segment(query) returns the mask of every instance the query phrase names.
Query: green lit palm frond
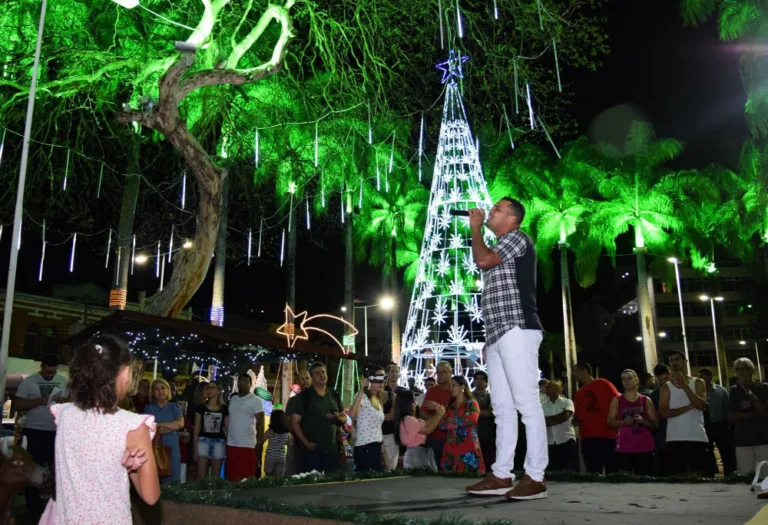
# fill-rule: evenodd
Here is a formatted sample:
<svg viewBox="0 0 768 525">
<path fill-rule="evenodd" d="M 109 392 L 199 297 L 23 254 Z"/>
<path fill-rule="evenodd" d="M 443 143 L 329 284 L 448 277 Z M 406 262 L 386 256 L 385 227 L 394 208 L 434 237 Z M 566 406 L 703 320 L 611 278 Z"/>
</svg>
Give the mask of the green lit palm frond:
<svg viewBox="0 0 768 525">
<path fill-rule="evenodd" d="M 722 0 L 720 8 L 719 25 L 719 32 L 721 40 L 729 41 L 741 38 L 752 30 L 761 16 L 761 10 L 756 4 L 754 0 Z"/>
<path fill-rule="evenodd" d="M 716 12 L 720 0 L 681 0 L 680 7 L 682 17 L 685 23 L 696 26 L 703 24 L 709 21 Z"/>
</svg>

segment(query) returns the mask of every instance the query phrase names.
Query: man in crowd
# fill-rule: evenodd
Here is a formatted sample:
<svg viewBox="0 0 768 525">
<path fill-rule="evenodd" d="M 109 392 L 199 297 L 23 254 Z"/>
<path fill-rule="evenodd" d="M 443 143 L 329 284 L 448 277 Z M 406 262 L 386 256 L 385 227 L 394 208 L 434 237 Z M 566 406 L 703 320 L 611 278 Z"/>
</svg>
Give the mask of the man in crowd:
<svg viewBox="0 0 768 525">
<path fill-rule="evenodd" d="M 244 373 L 238 376 L 237 385 L 237 393 L 229 399 L 229 424 L 227 438 L 227 450 L 226 475 L 228 480 L 233 482 L 256 476 L 262 455 L 264 427 L 264 408 L 262 400 L 251 391 L 252 379 L 249 375 Z"/>
<path fill-rule="evenodd" d="M 653 392 L 655 388 L 655 383 L 653 375 L 647 372 L 640 373 L 640 383 L 638 391 L 641 394 L 650 397 Z"/>
<path fill-rule="evenodd" d="M 428 390 L 423 401 L 421 410 L 422 418 L 426 419 L 434 414 L 430 402 L 446 407 L 451 399 L 450 380 L 452 376 L 452 367 L 450 363 L 446 361 L 440 361 L 437 366 L 437 384 Z M 426 441 L 427 447 L 433 451 L 435 457 L 435 461 L 439 466 L 446 438 L 446 432 L 438 428 L 428 436 Z"/>
<path fill-rule="evenodd" d="M 575 409 L 576 421 L 580 429 L 581 449 L 587 473 L 608 474 L 613 470 L 616 445 L 616 431 L 606 424 L 611 401 L 620 394 L 613 384 L 602 378 L 594 379 L 592 366 L 588 363 L 578 363 L 573 370 L 573 375 L 581 387 L 575 394 Z"/>
<path fill-rule="evenodd" d="M 539 378 L 538 353 L 543 336 L 543 329 L 537 312 L 536 275 L 536 250 L 531 238 L 519 230 L 526 214 L 524 206 L 514 198 L 504 197 L 493 206 L 486 223 L 484 210 L 474 209 L 469 211 L 473 256 L 477 265 L 483 272 L 482 308 L 485 321 L 487 368 L 493 393 L 492 402 L 497 427 L 496 460 L 485 480 L 466 488 L 470 494 L 488 496 L 504 494 L 507 499 L 516 500 L 538 499 L 548 497 L 544 475 L 548 460 L 546 429 L 541 402 L 537 395 L 536 386 Z M 518 434 L 518 414 L 522 414 L 527 436 L 527 448 L 525 462 L 525 474 L 520 482 L 512 489 L 512 473 Z M 497 242 L 491 249 L 485 244 L 483 228 L 484 224 L 496 236 Z"/>
<path fill-rule="evenodd" d="M 485 371 L 477 371 L 474 375 L 474 389 L 472 393 L 480 408 L 480 413 L 478 421 L 478 436 L 483 457 L 486 466 L 491 465 L 495 462 L 495 442 L 496 436 L 495 421 L 491 405 L 491 397 L 488 391 L 488 377 Z"/>
<path fill-rule="evenodd" d="M 713 382 L 713 371 L 707 367 L 699 370 L 699 377 L 704 381 L 706 388 L 707 411 L 708 419 L 705 413 L 705 428 L 710 444 L 709 448 L 711 468 L 710 472 L 713 476 L 718 471 L 714 452 L 714 445 L 718 448 L 723 464 L 724 475 L 728 475 L 736 471 L 736 465 L 734 451 L 730 442 L 728 418 L 729 408 L 729 395 L 728 390 Z"/>
<path fill-rule="evenodd" d="M 327 372 L 324 363 L 316 362 L 310 366 L 309 371 L 312 383 L 310 387 L 298 394 L 292 408 L 292 430 L 298 443 L 301 468 L 303 472 L 317 471 L 322 472 L 332 472 L 338 469 L 340 460 L 339 455 L 338 426 L 346 423 L 346 415 L 340 398 L 337 393 L 327 386 Z"/>
<path fill-rule="evenodd" d="M 293 392 L 294 394 L 288 401 L 284 410 L 284 427 L 287 429 L 292 429 L 292 417 L 296 400 L 299 394 L 311 386 L 312 382 L 308 370 L 303 370 L 298 373 L 297 380 L 299 386 L 299 390 Z M 286 458 L 286 475 L 290 476 L 297 473 L 304 472 L 301 468 L 297 439 L 295 437 L 288 446 Z"/>
<path fill-rule="evenodd" d="M 687 474 L 698 473 L 705 474 L 709 472 L 709 442 L 704 425 L 704 412 L 707 407 L 705 382 L 700 379 L 687 376 L 687 362 L 681 351 L 673 351 L 668 360 L 671 371 L 669 380 L 662 388 L 660 396 L 659 409 L 660 416 L 667 420 L 666 441 L 666 465 L 670 474 Z"/>
<path fill-rule="evenodd" d="M 436 385 L 436 381 L 434 377 L 428 377 L 424 379 L 424 392 L 423 392 L 416 396 L 415 401 L 418 407 L 422 407 L 426 394 L 432 387 Z"/>
<path fill-rule="evenodd" d="M 563 386 L 560 381 L 550 381 L 547 385 L 547 398 L 543 406 L 547 431 L 549 458 L 549 469 L 557 471 L 579 471 L 578 454 L 575 432 L 572 423 L 572 418 L 574 414 L 574 405 L 572 401 L 562 396 Z"/>
<path fill-rule="evenodd" d="M 755 470 L 757 464 L 768 459 L 768 412 L 766 404 L 768 403 L 768 384 L 761 382 L 753 382 L 755 367 L 752 361 L 746 357 L 735 360 L 734 367 L 739 381 L 730 388 L 730 408 L 727 420 L 735 426 L 734 437 L 737 471 L 740 475 L 745 475 Z"/>
<path fill-rule="evenodd" d="M 654 434 L 656 449 L 656 453 L 654 459 L 654 471 L 655 475 L 667 475 L 666 464 L 664 460 L 667 423 L 666 419 L 659 417 L 658 426 Z M 659 406 L 662 387 L 668 382 L 670 371 L 667 365 L 660 363 L 654 367 L 654 374 L 657 386 L 649 396 L 657 410 Z"/>
<path fill-rule="evenodd" d="M 549 383 L 549 379 L 543 378 L 538 381 L 539 398 L 542 405 L 549 399 L 547 393 L 547 384 Z"/>
<path fill-rule="evenodd" d="M 387 398 L 383 408 L 385 416 L 385 420 L 382 424 L 382 449 L 386 457 L 386 469 L 389 471 L 394 470 L 398 467 L 399 457 L 399 447 L 395 438 L 394 415 L 396 396 L 400 393 L 409 390 L 398 385 L 398 381 L 400 376 L 400 367 L 395 364 L 390 364 L 387 371 L 387 383 L 385 387 Z"/>
<path fill-rule="evenodd" d="M 23 434 L 27 439 L 27 451 L 39 466 L 49 465 L 52 469 L 54 465 L 56 427 L 53 416 L 49 408 L 53 403 L 64 402 L 67 394 L 67 380 L 56 372 L 60 362 L 55 354 L 48 354 L 43 357 L 40 367 L 40 372 L 29 376 L 20 383 L 13 401 L 13 410 L 27 413 Z M 25 495 L 32 522 L 37 523 L 42 515 L 43 507 L 39 488 L 28 485 L 25 489 Z"/>
</svg>

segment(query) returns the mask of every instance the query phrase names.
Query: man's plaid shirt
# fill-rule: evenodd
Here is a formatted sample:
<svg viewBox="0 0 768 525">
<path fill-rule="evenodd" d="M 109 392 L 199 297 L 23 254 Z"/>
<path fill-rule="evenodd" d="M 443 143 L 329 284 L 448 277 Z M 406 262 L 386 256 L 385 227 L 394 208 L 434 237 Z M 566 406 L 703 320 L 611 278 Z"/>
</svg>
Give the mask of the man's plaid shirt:
<svg viewBox="0 0 768 525">
<path fill-rule="evenodd" d="M 515 327 L 538 330 L 542 329 L 536 310 L 536 254 L 533 242 L 528 235 L 518 230 L 513 230 L 501 236 L 491 249 L 501 257 L 502 263 L 483 272 L 484 285 L 481 303 L 486 331 L 486 344 L 493 344 Z"/>
</svg>

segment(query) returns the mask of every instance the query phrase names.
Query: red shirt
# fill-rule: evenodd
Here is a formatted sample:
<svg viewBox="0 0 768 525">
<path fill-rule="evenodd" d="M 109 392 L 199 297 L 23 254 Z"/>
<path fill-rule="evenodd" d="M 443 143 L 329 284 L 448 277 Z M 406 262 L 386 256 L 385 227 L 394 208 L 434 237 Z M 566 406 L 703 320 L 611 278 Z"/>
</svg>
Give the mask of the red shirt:
<svg viewBox="0 0 768 525">
<path fill-rule="evenodd" d="M 608 427 L 607 421 L 610 403 L 619 393 L 612 383 L 604 379 L 596 379 L 581 388 L 575 394 L 575 412 L 578 419 L 581 438 L 597 438 L 616 439 L 616 430 Z"/>
<path fill-rule="evenodd" d="M 428 390 L 425 396 L 422 406 L 428 401 L 432 401 L 445 407 L 448 405 L 451 397 L 450 389 L 442 389 L 439 385 L 435 385 Z M 445 440 L 447 436 L 445 431 L 438 428 L 429 436 L 437 440 Z M 424 420 L 435 413 L 432 410 L 422 408 L 421 415 Z"/>
</svg>

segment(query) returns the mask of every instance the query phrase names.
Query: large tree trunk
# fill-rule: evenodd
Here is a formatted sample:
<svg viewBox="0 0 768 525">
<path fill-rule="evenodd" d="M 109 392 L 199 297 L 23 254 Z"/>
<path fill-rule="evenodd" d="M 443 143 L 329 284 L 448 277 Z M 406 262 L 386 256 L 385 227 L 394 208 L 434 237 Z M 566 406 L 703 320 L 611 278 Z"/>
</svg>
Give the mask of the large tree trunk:
<svg viewBox="0 0 768 525">
<path fill-rule="evenodd" d="M 296 314 L 296 258 L 298 227 L 296 220 L 296 212 L 292 205 L 289 211 L 291 217 L 289 221 L 290 227 L 288 234 L 288 241 L 286 263 L 286 303 Z M 286 362 L 282 368 L 281 381 L 281 397 L 284 407 L 290 396 L 290 388 L 293 382 L 293 368 L 292 363 Z"/>
<path fill-rule="evenodd" d="M 559 243 L 560 254 L 561 286 L 561 295 L 564 327 L 565 359 L 567 375 L 566 391 L 572 399 L 574 391 L 572 377 L 572 368 L 575 363 L 575 342 L 572 338 L 573 333 L 572 326 L 572 319 L 570 309 L 570 287 L 567 250 L 566 243 Z"/>
<path fill-rule="evenodd" d="M 139 136 L 133 133 L 129 133 L 130 146 L 128 154 L 128 168 L 122 198 L 120 220 L 118 230 L 117 248 L 112 255 L 116 257 L 109 301 L 110 310 L 124 310 L 127 300 L 127 292 L 129 272 L 133 262 L 132 244 L 135 213 L 135 206 L 140 183 L 140 153 L 141 145 Z"/>
<path fill-rule="evenodd" d="M 638 288 L 637 292 L 638 312 L 644 353 L 645 371 L 651 373 L 657 361 L 656 336 L 656 332 L 652 305 L 649 290 L 649 280 L 646 265 L 645 252 L 645 248 L 636 248 L 636 252 L 638 277 Z"/>
<path fill-rule="evenodd" d="M 393 306 L 391 312 L 391 361 L 397 364 L 400 364 L 401 337 L 398 308 L 401 297 L 398 280 L 397 269 L 395 262 L 396 252 L 396 242 L 391 242 L 391 260 L 389 280 L 390 295 L 393 302 Z"/>
<path fill-rule="evenodd" d="M 354 216 L 350 214 L 346 217 L 345 224 L 345 252 L 344 293 L 345 291 L 344 302 L 349 322 L 354 326 L 355 322 L 354 293 L 354 265 L 353 242 L 353 224 Z M 355 361 L 351 360 L 344 360 L 343 369 L 342 394 L 342 399 L 345 406 L 350 406 L 354 396 L 354 385 L 356 370 Z M 350 351 L 355 352 L 354 345 Z M 351 333 L 347 327 L 347 334 Z"/>
<path fill-rule="evenodd" d="M 222 172 L 223 179 L 222 190 L 222 202 L 220 210 L 220 220 L 216 242 L 213 292 L 210 319 L 211 324 L 215 326 L 224 326 L 224 297 L 226 264 L 227 236 L 228 197 L 230 184 L 230 180 L 226 168 Z"/>
</svg>

